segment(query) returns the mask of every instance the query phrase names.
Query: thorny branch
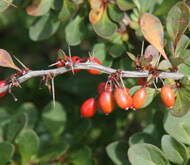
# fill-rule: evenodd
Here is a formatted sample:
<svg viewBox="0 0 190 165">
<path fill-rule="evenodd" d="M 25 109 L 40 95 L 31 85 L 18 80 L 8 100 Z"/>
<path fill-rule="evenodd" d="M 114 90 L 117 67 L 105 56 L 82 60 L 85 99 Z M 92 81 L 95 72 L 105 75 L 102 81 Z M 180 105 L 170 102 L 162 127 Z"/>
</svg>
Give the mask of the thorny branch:
<svg viewBox="0 0 190 165">
<path fill-rule="evenodd" d="M 32 71 L 32 70 L 29 71 L 24 75 L 18 78 L 17 81 L 20 84 L 29 79 L 35 77 L 42 77 L 44 76 L 53 74 L 55 78 L 55 76 L 62 74 L 71 70 L 71 68 L 61 67 L 59 68 L 43 70 Z M 73 63 L 73 69 L 93 69 L 101 71 L 103 73 L 109 74 L 114 73 L 118 70 L 116 69 L 109 68 L 92 62 L 87 62 L 85 63 Z M 143 72 L 135 71 L 122 71 L 121 77 L 124 78 L 131 77 L 129 78 L 147 77 L 148 77 L 149 73 L 149 71 L 141 71 Z M 168 78 L 174 79 L 175 80 L 179 80 L 184 76 L 182 73 L 170 72 L 160 72 L 159 77 L 163 79 Z M 0 89 L 0 94 L 8 90 L 10 83 L 9 84 L 1 88 Z M 189 78 L 190 80 L 190 77 Z"/>
</svg>

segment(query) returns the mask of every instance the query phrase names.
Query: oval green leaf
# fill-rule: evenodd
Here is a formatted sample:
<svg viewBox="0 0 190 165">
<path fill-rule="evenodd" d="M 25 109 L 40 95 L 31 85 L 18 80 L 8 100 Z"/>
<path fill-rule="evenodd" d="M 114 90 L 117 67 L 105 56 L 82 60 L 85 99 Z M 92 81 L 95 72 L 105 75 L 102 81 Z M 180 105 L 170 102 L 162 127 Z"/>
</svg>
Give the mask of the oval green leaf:
<svg viewBox="0 0 190 165">
<path fill-rule="evenodd" d="M 28 120 L 28 118 L 26 114 L 24 113 L 20 113 L 12 117 L 11 121 L 9 122 L 5 128 L 6 130 L 5 129 L 6 140 L 11 141 L 11 142 L 14 141 L 14 140 L 22 130 L 26 127 Z"/>
<path fill-rule="evenodd" d="M 26 165 L 31 159 L 35 154 L 37 154 L 39 147 L 40 141 L 39 143 L 39 138 L 36 133 L 32 130 L 26 130 L 18 139 L 17 147 L 22 159 L 22 165 Z"/>
<path fill-rule="evenodd" d="M 130 147 L 128 151 L 128 155 L 130 163 L 133 165 L 169 165 L 169 163 L 166 157 L 162 151 L 155 146 L 150 144 L 145 144 L 146 143 L 142 144 L 136 144 Z"/>
<path fill-rule="evenodd" d="M 56 18 L 58 17 L 52 13 L 49 13 L 45 14 L 45 15 L 41 17 L 36 19 L 34 23 L 33 23 L 29 29 L 29 34 L 30 38 L 34 41 L 40 41 L 48 38 L 52 36 L 58 29 L 60 25 L 60 21 Z"/>
<path fill-rule="evenodd" d="M 101 20 L 93 25 L 94 30 L 97 34 L 98 35 L 104 38 L 110 38 L 115 33 L 117 29 L 117 25 L 111 21 L 108 17 L 107 12 L 108 11 L 104 10 Z"/>
<path fill-rule="evenodd" d="M 27 129 L 31 129 L 34 128 L 35 125 L 37 121 L 38 117 L 37 110 L 33 103 L 29 102 L 22 104 L 19 108 L 18 112 L 22 112 L 20 113 L 25 112 L 27 114 L 28 118 L 28 120 Z"/>
<path fill-rule="evenodd" d="M 145 132 L 140 132 L 133 134 L 129 139 L 129 146 L 131 146 L 135 144 L 146 143 L 152 144 L 157 146 L 160 145 L 156 139 L 150 134 Z"/>
<path fill-rule="evenodd" d="M 106 147 L 106 151 L 109 157 L 115 164 L 120 165 L 130 165 L 127 155 L 127 151 L 129 147 L 128 142 L 126 141 L 117 141 L 112 143 L 111 143 Z"/>
<path fill-rule="evenodd" d="M 178 118 L 174 116 L 168 111 L 165 116 L 164 119 L 164 128 L 165 130 L 168 134 L 176 139 L 181 142 L 186 144 L 190 145 L 190 127 L 189 123 L 190 113 L 189 111 L 185 116 Z"/>
<path fill-rule="evenodd" d="M 66 39 L 69 44 L 73 46 L 80 44 L 83 39 L 84 39 L 86 32 L 86 26 L 83 19 L 84 19 L 83 15 L 79 14 L 81 15 L 78 14 L 73 20 L 69 20 L 71 21 L 66 25 L 65 30 L 66 35 Z"/>
<path fill-rule="evenodd" d="M 56 101 L 55 104 L 55 108 L 52 100 L 44 109 L 42 115 L 42 119 L 44 126 L 52 133 L 50 134 L 56 135 L 60 135 L 62 133 L 65 128 L 65 126 L 67 118 L 66 113 L 64 109 L 60 103 Z"/>
<path fill-rule="evenodd" d="M 188 27 L 190 23 L 190 12 L 189 8 L 187 4 L 183 2 L 179 2 L 171 8 L 167 16 L 166 23 L 166 28 L 173 42 L 174 47 L 175 49 L 180 38 L 181 37 Z"/>
<path fill-rule="evenodd" d="M 131 9 L 135 7 L 135 4 L 130 0 L 125 1 L 127 0 L 116 0 L 117 3 L 119 8 L 123 11 L 126 11 Z"/>
<path fill-rule="evenodd" d="M 184 144 L 183 144 L 179 142 L 175 139 L 172 137 L 168 135 L 164 135 L 161 140 L 161 143 L 162 149 L 165 155 L 167 156 L 168 160 L 176 164 L 186 164 L 188 160 L 189 159 L 187 150 Z"/>
<path fill-rule="evenodd" d="M 47 13 L 50 9 L 53 4 L 53 0 L 38 0 L 36 1 L 31 1 L 33 2 L 31 6 L 26 7 L 26 11 L 28 15 L 35 16 L 41 16 Z"/>
<path fill-rule="evenodd" d="M 159 70 L 165 70 L 169 69 L 171 65 L 170 62 L 166 61 L 167 60 L 162 60 L 159 64 L 157 68 Z"/>
<path fill-rule="evenodd" d="M 181 117 L 185 115 L 190 109 L 189 102 L 190 102 L 190 98 L 184 94 L 181 90 L 178 90 L 178 92 L 175 103 L 172 109 L 170 109 L 171 114 L 177 117 Z"/>
<path fill-rule="evenodd" d="M 123 12 L 119 9 L 117 5 L 110 3 L 108 3 L 108 14 L 112 21 L 116 22 L 120 22 L 124 17 L 124 12 Z"/>
<path fill-rule="evenodd" d="M 66 22 L 67 21 L 72 17 L 73 17 L 78 10 L 79 8 L 79 6 L 71 1 L 67 0 L 64 0 L 63 5 L 58 17 L 62 22 Z"/>
<path fill-rule="evenodd" d="M 2 165 L 7 164 L 10 160 L 11 162 L 11 159 L 13 155 L 14 151 L 14 147 L 13 144 L 12 144 L 8 142 L 1 142 L 0 145 L 0 164 Z"/>
</svg>

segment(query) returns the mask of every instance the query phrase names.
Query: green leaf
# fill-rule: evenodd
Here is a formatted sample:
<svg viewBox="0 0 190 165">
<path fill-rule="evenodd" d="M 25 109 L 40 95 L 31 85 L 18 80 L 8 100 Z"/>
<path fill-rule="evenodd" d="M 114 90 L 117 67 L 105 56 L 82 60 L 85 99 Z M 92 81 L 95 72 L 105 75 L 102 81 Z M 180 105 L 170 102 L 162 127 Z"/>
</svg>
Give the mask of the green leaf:
<svg viewBox="0 0 190 165">
<path fill-rule="evenodd" d="M 159 64 L 157 68 L 159 70 L 168 70 L 166 69 L 170 68 L 171 65 L 170 62 L 166 61 L 167 60 L 162 60 Z"/>
<path fill-rule="evenodd" d="M 60 25 L 60 21 L 58 20 L 56 15 L 52 13 L 47 13 L 47 14 L 41 17 L 36 19 L 35 21 L 29 29 L 29 34 L 30 38 L 34 41 L 39 41 L 44 40 L 52 36 L 58 29 Z"/>
<path fill-rule="evenodd" d="M 20 112 L 24 112 L 26 113 L 28 117 L 28 121 L 27 128 L 30 129 L 34 128 L 35 125 L 37 121 L 38 117 L 37 111 L 33 103 L 27 102 L 29 103 L 25 103 L 20 106 L 18 111 Z"/>
<path fill-rule="evenodd" d="M 186 164 L 188 160 L 189 159 L 187 150 L 184 144 L 183 144 L 179 142 L 175 139 L 172 137 L 168 135 L 164 135 L 161 140 L 161 143 L 162 149 L 165 155 L 167 156 L 168 160 L 176 164 Z"/>
<path fill-rule="evenodd" d="M 189 57 L 190 57 L 190 49 L 184 49 L 186 50 L 181 50 L 180 56 L 179 57 L 185 60 Z"/>
<path fill-rule="evenodd" d="M 186 144 L 190 145 L 190 127 L 189 123 L 190 113 L 189 111 L 185 116 L 178 118 L 177 118 L 170 113 L 168 112 L 170 111 L 168 111 L 165 116 L 164 119 L 164 128 L 165 130 L 168 134 L 176 139 L 181 142 Z"/>
<path fill-rule="evenodd" d="M 131 9 L 135 7 L 135 4 L 130 0 L 125 1 L 127 0 L 116 0 L 117 3 L 119 8 L 123 11 L 126 11 Z"/>
<path fill-rule="evenodd" d="M 189 102 L 190 102 L 190 98 L 184 94 L 181 90 L 178 90 L 178 92 L 175 103 L 172 109 L 170 109 L 171 114 L 177 117 L 181 117 L 185 115 L 190 109 Z"/>
<path fill-rule="evenodd" d="M 132 165 L 169 165 L 169 163 L 166 157 L 162 151 L 155 146 L 154 145 L 143 143 L 145 144 L 136 144 L 130 147 L 128 151 L 129 160 Z"/>
<path fill-rule="evenodd" d="M 68 148 L 68 144 L 66 142 L 62 141 L 55 145 L 51 145 L 50 143 L 52 142 L 48 141 L 48 145 L 47 143 L 42 149 L 41 147 L 41 150 L 38 155 L 38 156 L 40 159 L 41 160 L 47 161 L 47 159 L 49 159 L 51 157 L 56 157 L 57 159 L 62 155 L 65 153 Z"/>
<path fill-rule="evenodd" d="M 188 59 L 184 61 L 186 62 L 182 64 L 181 64 L 179 68 L 179 71 L 185 75 L 188 75 L 186 76 L 190 75 L 190 59 Z"/>
<path fill-rule="evenodd" d="M 33 1 L 32 5 L 27 7 L 26 8 L 27 14 L 33 16 L 41 16 L 47 13 L 50 9 L 53 3 L 53 0 L 36 0 L 38 1 Z"/>
<path fill-rule="evenodd" d="M 76 145 L 74 149 L 73 147 L 73 150 L 69 153 L 68 157 L 69 161 L 70 162 L 74 165 L 95 165 L 95 163 L 94 159 L 91 158 L 91 150 L 86 146 L 82 145 L 78 145 L 77 147 Z"/>
<path fill-rule="evenodd" d="M 185 49 L 189 46 L 190 40 L 186 35 L 182 35 L 177 45 L 176 50 L 176 57 L 178 57 L 183 58 L 181 57 L 183 53 L 184 50 L 185 52 Z"/>
<path fill-rule="evenodd" d="M 131 60 L 135 62 L 136 60 L 136 59 L 135 55 L 129 52 L 126 52 L 126 53 L 129 57 Z"/>
<path fill-rule="evenodd" d="M 156 95 L 160 93 L 160 91 L 155 89 L 146 87 L 147 95 L 146 100 L 142 107 L 140 108 L 144 108 L 148 106 L 152 101 Z M 132 95 L 139 89 L 143 87 L 141 86 L 136 86 L 132 87 L 129 91 L 130 94 Z"/>
<path fill-rule="evenodd" d="M 183 2 L 179 2 L 171 8 L 167 16 L 166 23 L 166 28 L 173 42 L 174 47 L 175 49 L 180 38 L 186 30 L 189 25 L 190 21 L 190 11 L 188 5 Z"/>
<path fill-rule="evenodd" d="M 104 38 L 111 38 L 109 37 L 113 36 L 117 29 L 117 25 L 111 21 L 108 17 L 106 10 L 104 10 L 102 17 L 100 21 L 94 24 L 93 25 L 94 30 L 97 34 L 98 35 Z"/>
<path fill-rule="evenodd" d="M 115 164 L 120 165 L 130 165 L 129 160 L 128 162 L 127 151 L 129 146 L 127 141 L 117 141 L 112 143 L 111 143 L 106 147 L 106 151 L 109 157 Z"/>
<path fill-rule="evenodd" d="M 6 1 L 1 0 L 0 3 L 0 13 L 6 10 L 10 5 L 11 2 L 12 4 L 13 0 L 5 0 L 9 3 L 4 2 Z"/>
<path fill-rule="evenodd" d="M 64 0 L 64 2 L 61 10 L 58 17 L 62 22 L 66 22 L 67 21 L 73 16 L 74 16 L 77 11 L 78 11 L 79 7 L 78 5 L 68 0 Z"/>
<path fill-rule="evenodd" d="M 14 141 L 14 140 L 22 130 L 26 127 L 28 120 L 28 118 L 26 114 L 24 113 L 20 113 L 12 117 L 11 121 L 9 122 L 5 128 L 6 136 L 6 140 L 10 141 L 10 142 Z"/>
<path fill-rule="evenodd" d="M 57 0 L 53 2 L 52 7 L 53 10 L 61 10 L 63 5 L 63 0 Z"/>
<path fill-rule="evenodd" d="M 73 20 L 70 20 L 70 21 L 65 28 L 66 38 L 67 42 L 71 45 L 74 46 L 80 44 L 83 39 L 84 39 L 86 32 L 86 26 L 83 19 L 83 15 L 79 14 L 81 15 L 78 14 Z M 76 28 L 73 28 L 74 27 Z"/>
<path fill-rule="evenodd" d="M 56 136 L 61 134 L 64 131 L 67 118 L 66 113 L 64 109 L 60 103 L 56 101 L 55 108 L 52 100 L 49 104 L 47 104 L 43 111 L 42 116 L 42 120 L 44 125 L 51 133 L 52 134 Z"/>
<path fill-rule="evenodd" d="M 171 61 L 172 66 L 175 68 L 182 63 L 184 63 L 184 60 L 181 58 L 172 58 Z"/>
<path fill-rule="evenodd" d="M 188 76 L 184 76 L 183 78 L 182 76 L 181 83 L 184 87 L 185 86 L 190 86 L 190 82 Z"/>
<path fill-rule="evenodd" d="M 9 121 L 10 123 L 10 116 L 5 110 L 0 108 L 0 126 L 1 128 L 5 126 Z"/>
<path fill-rule="evenodd" d="M 129 139 L 129 146 L 131 146 L 135 144 L 146 143 L 152 144 L 158 146 L 159 144 L 157 140 L 150 134 L 145 132 L 140 132 L 133 134 Z"/>
<path fill-rule="evenodd" d="M 18 139 L 18 144 L 17 142 L 18 150 L 22 158 L 22 165 L 26 165 L 31 159 L 35 154 L 37 154 L 39 147 L 39 138 L 36 133 L 32 130 L 26 130 Z"/>
<path fill-rule="evenodd" d="M 109 50 L 109 53 L 113 58 L 117 58 L 123 54 L 125 50 L 125 46 L 122 44 L 114 44 L 116 45 L 112 45 Z"/>
<path fill-rule="evenodd" d="M 166 78 L 164 81 L 165 85 L 169 86 L 176 85 L 176 83 L 174 79 Z"/>
<path fill-rule="evenodd" d="M 123 12 L 119 9 L 117 5 L 110 3 L 108 3 L 108 14 L 111 20 L 115 21 L 113 22 L 118 22 L 122 21 L 122 20 L 124 17 L 124 12 Z"/>
<path fill-rule="evenodd" d="M 11 162 L 11 159 L 13 155 L 14 151 L 14 147 L 13 144 L 12 144 L 8 142 L 1 142 L 0 145 L 0 164 L 2 165 L 7 164 L 10 160 Z"/>
<path fill-rule="evenodd" d="M 166 0 L 163 0 L 161 4 L 158 8 L 154 13 L 154 15 L 159 16 L 163 15 L 167 15 L 172 6 L 176 4 L 176 3 L 180 1 L 181 0 L 174 0 L 170 1 Z"/>
<path fill-rule="evenodd" d="M 153 11 L 154 6 L 159 4 L 160 1 L 158 0 L 153 0 L 155 1 L 149 0 L 133 0 L 134 3 L 137 7 L 140 13 L 144 13 L 150 11 L 151 14 L 152 9 Z"/>
<path fill-rule="evenodd" d="M 98 43 L 94 45 L 92 50 L 94 51 L 94 57 L 98 58 L 102 65 L 107 67 L 111 67 L 113 62 L 113 58 L 112 57 L 107 55 L 107 45 L 104 43 Z"/>
</svg>

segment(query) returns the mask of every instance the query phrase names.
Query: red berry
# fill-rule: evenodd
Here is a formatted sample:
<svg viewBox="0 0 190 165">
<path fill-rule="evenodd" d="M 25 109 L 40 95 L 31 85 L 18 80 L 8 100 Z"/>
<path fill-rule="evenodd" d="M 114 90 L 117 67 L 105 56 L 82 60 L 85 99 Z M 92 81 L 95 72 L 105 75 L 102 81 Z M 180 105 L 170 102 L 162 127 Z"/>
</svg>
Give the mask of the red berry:
<svg viewBox="0 0 190 165">
<path fill-rule="evenodd" d="M 104 88 L 106 83 L 103 82 L 99 84 L 97 89 L 98 93 L 102 92 Z M 111 85 L 107 84 L 107 88 L 104 90 L 109 91 L 110 91 L 110 86 Z"/>
<path fill-rule="evenodd" d="M 0 88 L 5 87 L 3 86 L 7 85 L 7 82 L 3 81 L 0 81 Z M 3 97 L 6 93 L 6 91 L 2 93 L 1 92 L 0 97 Z"/>
<path fill-rule="evenodd" d="M 100 71 L 92 69 L 87 69 L 87 71 L 91 74 L 96 75 L 100 73 Z M 96 58 L 94 57 L 93 56 L 93 61 L 100 65 L 101 65 L 100 61 Z M 89 57 L 89 59 L 90 59 L 90 58 Z"/>
<path fill-rule="evenodd" d="M 175 95 L 172 89 L 168 86 L 163 86 L 161 89 L 161 98 L 163 102 L 167 107 L 172 108 L 175 102 Z"/>
<path fill-rule="evenodd" d="M 57 65 L 58 69 L 60 67 L 63 67 L 65 65 L 65 61 L 63 60 L 59 57 L 58 57 L 56 61 L 56 63 L 59 62 Z"/>
<path fill-rule="evenodd" d="M 117 88 L 114 93 L 114 97 L 115 101 L 117 104 L 121 109 L 125 109 L 127 110 L 133 106 L 133 99 L 129 92 L 124 90 L 125 89 Z"/>
<path fill-rule="evenodd" d="M 80 63 L 81 61 L 80 57 L 76 56 L 73 56 L 71 59 L 73 63 Z M 80 71 L 80 69 L 74 69 L 75 74 L 76 73 Z"/>
<path fill-rule="evenodd" d="M 100 95 L 98 103 L 100 108 L 105 114 L 109 114 L 113 109 L 115 105 L 114 98 L 114 97 L 111 92 L 103 91 Z"/>
<path fill-rule="evenodd" d="M 139 109 L 141 106 L 142 108 L 142 106 L 144 103 L 145 102 L 147 93 L 145 88 L 141 88 L 138 90 L 137 91 L 134 95 L 133 98 L 133 106 L 134 110 Z"/>
<path fill-rule="evenodd" d="M 82 116 L 82 117 L 86 118 L 90 117 L 94 115 L 97 109 L 97 101 L 93 98 L 91 98 L 87 100 L 82 104 L 80 111 L 80 112 Z"/>
</svg>

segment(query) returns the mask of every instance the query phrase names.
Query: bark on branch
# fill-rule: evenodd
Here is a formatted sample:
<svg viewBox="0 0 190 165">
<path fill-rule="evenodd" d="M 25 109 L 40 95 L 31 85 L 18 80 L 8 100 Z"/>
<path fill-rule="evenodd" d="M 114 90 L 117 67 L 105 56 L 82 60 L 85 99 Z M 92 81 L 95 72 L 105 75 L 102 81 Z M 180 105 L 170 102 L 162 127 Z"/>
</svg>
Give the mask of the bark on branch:
<svg viewBox="0 0 190 165">
<path fill-rule="evenodd" d="M 71 68 L 68 68 L 62 67 L 60 68 L 51 69 L 43 70 L 37 70 L 35 71 L 31 70 L 24 75 L 18 78 L 17 81 L 20 84 L 29 79 L 35 77 L 42 77 L 48 75 L 54 75 L 54 77 L 58 75 L 62 74 L 71 70 Z M 109 74 L 114 73 L 118 70 L 116 69 L 109 68 L 92 62 L 88 62 L 86 63 L 73 63 L 73 68 L 76 69 L 93 69 L 101 71 L 102 73 Z M 148 77 L 149 73 L 149 71 L 141 71 L 143 72 L 135 71 L 122 71 L 122 77 L 125 78 L 129 77 L 132 78 L 144 77 Z M 168 78 L 174 79 L 175 80 L 179 80 L 184 76 L 182 73 L 174 72 L 160 72 L 159 76 L 163 79 Z M 8 90 L 10 84 L 9 84 L 5 86 L 1 88 L 0 89 L 0 93 L 2 93 Z M 190 80 L 190 77 L 189 78 Z"/>
</svg>

